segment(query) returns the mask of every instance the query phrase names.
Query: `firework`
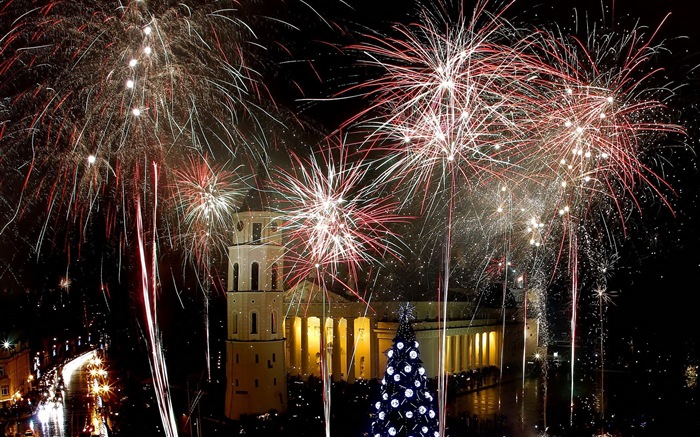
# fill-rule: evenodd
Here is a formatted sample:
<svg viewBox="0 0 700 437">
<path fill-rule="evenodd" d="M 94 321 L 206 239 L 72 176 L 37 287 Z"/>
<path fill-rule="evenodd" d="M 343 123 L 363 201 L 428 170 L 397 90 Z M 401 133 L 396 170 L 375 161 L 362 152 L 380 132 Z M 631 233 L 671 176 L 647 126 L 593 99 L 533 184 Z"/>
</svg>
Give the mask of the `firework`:
<svg viewBox="0 0 700 437">
<path fill-rule="evenodd" d="M 517 48 L 502 44 L 506 23 L 499 14 L 492 15 L 483 11 L 484 4 L 479 2 L 470 21 L 461 13 L 454 23 L 441 14 L 435 15 L 424 9 L 419 24 L 394 26 L 395 37 L 371 37 L 370 42 L 351 47 L 369 55 L 368 64 L 382 70 L 381 76 L 361 86 L 372 103 L 369 109 L 352 120 L 368 127 L 372 149 L 384 155 L 379 165 L 384 171 L 379 180 L 394 182 L 410 196 L 421 192 L 421 209 L 433 212 L 439 199 L 446 197 L 446 224 L 440 299 L 442 303 L 442 336 L 439 368 L 443 370 L 446 348 L 446 299 L 449 286 L 453 221 L 458 185 L 471 192 L 490 182 L 507 179 L 513 166 L 505 153 L 520 146 L 520 130 L 512 116 L 524 94 L 520 88 L 518 68 L 522 58 Z M 444 436 L 446 417 L 445 376 L 441 371 L 439 380 L 440 432 Z"/>
<path fill-rule="evenodd" d="M 273 186 L 282 199 L 282 214 L 286 217 L 283 226 L 287 233 L 289 241 L 286 255 L 291 273 L 289 280 L 293 285 L 313 276 L 321 292 L 323 301 L 323 320 L 326 319 L 326 304 L 331 302 L 327 299 L 326 276 L 349 292 L 364 300 L 356 290 L 358 271 L 363 264 L 377 262 L 388 256 L 398 257 L 397 237 L 390 229 L 390 225 L 404 220 L 395 214 L 396 204 L 390 200 L 377 196 L 374 185 L 368 185 L 367 167 L 360 162 L 349 163 L 347 147 L 341 137 L 337 144 L 329 144 L 318 153 L 306 159 L 292 154 L 292 171 L 278 169 L 279 177 Z M 323 336 L 321 342 L 321 368 L 323 387 L 323 399 L 326 436 L 330 436 L 330 412 L 331 402 L 329 356 Z M 341 277 L 340 272 L 344 266 L 348 277 Z"/>
<path fill-rule="evenodd" d="M 110 230 L 120 221 L 130 223 L 129 211 L 133 206 L 133 196 L 143 185 L 149 162 L 162 162 L 165 175 L 185 162 L 191 153 L 209 153 L 213 156 L 242 154 L 245 143 L 239 126 L 254 116 L 251 102 L 260 100 L 264 92 L 254 78 L 256 74 L 240 46 L 252 36 L 240 17 L 241 12 L 212 1 L 191 6 L 176 2 L 162 2 L 152 5 L 137 1 L 122 4 L 110 1 L 45 3 L 29 1 L 12 3 L 2 10 L 3 23 L 12 23 L 4 34 L 0 69 L 3 79 L 1 91 L 6 114 L 0 144 L 7 163 L 23 169 L 21 190 L 27 194 L 25 199 L 45 199 L 45 221 L 57 227 L 56 218 L 62 214 L 85 227 L 98 210 L 105 215 Z M 22 210 L 29 206 L 17 204 L 15 208 Z"/>
<path fill-rule="evenodd" d="M 608 233 L 611 221 L 616 215 L 624 232 L 626 217 L 629 213 L 628 204 L 639 206 L 636 197 L 639 185 L 643 184 L 665 202 L 662 193 L 666 183 L 642 162 L 642 156 L 654 141 L 663 136 L 683 133 L 683 127 L 666 121 L 662 100 L 671 90 L 655 88 L 648 85 L 656 70 L 647 70 L 658 48 L 643 39 L 640 29 L 624 34 L 591 32 L 587 41 L 544 33 L 542 46 L 555 70 L 561 72 L 552 78 L 544 95 L 549 95 L 537 109 L 543 112 L 533 118 L 539 126 L 542 146 L 536 160 L 547 169 L 541 171 L 559 191 L 552 205 L 562 218 L 561 248 L 567 261 L 571 283 L 572 305 L 571 330 L 572 334 L 571 371 L 573 376 L 578 296 L 580 292 L 580 256 L 590 252 L 589 245 L 600 240 L 594 235 L 599 232 Z M 597 230 L 598 217 L 603 217 L 605 228 Z M 571 390 L 573 410 L 573 384 Z M 590 274 L 597 275 L 594 268 Z"/>
<path fill-rule="evenodd" d="M 292 155 L 292 171 L 278 169 L 279 177 L 274 187 L 280 194 L 283 206 L 281 210 L 286 218 L 284 226 L 289 236 L 288 248 L 292 274 L 291 283 L 299 282 L 314 272 L 321 270 L 340 280 L 339 273 L 341 266 L 347 267 L 350 280 L 341 280 L 347 289 L 356 294 L 349 283 L 356 283 L 358 269 L 365 263 L 379 262 L 386 257 L 399 257 L 398 237 L 391 231 L 391 225 L 406 220 L 395 213 L 396 205 L 391 199 L 379 196 L 368 181 L 367 167 L 360 162 L 349 163 L 345 146 L 341 140 L 337 145 L 331 146 L 308 158 Z"/>
<path fill-rule="evenodd" d="M 351 120 L 368 129 L 369 142 L 373 149 L 386 157 L 381 180 L 394 180 L 407 185 L 409 195 L 423 190 L 423 199 L 450 186 L 452 176 L 457 177 L 471 188 L 476 188 L 487 179 L 504 179 L 512 166 L 504 153 L 511 148 L 519 147 L 519 128 L 511 114 L 517 109 L 518 100 L 525 97 L 515 85 L 519 83 L 517 72 L 523 60 L 519 49 L 502 44 L 504 22 L 499 15 L 494 16 L 476 11 L 471 22 L 461 18 L 455 23 L 447 23 L 444 18 L 422 11 L 422 23 L 413 25 L 395 25 L 395 37 L 371 37 L 370 42 L 350 47 L 370 56 L 367 63 L 381 71 L 380 77 L 362 84 L 358 88 L 372 103 L 368 109 Z M 437 191 L 432 183 L 438 182 Z"/>
<path fill-rule="evenodd" d="M 211 164 L 205 156 L 198 159 L 190 158 L 188 166 L 174 170 L 173 175 L 175 179 L 171 201 L 175 206 L 178 225 L 173 227 L 181 232 L 175 236 L 175 243 L 185 252 L 184 261 L 196 269 L 199 288 L 203 291 L 205 335 L 205 354 L 207 374 L 211 379 L 209 340 L 209 310 L 210 290 L 216 282 L 213 278 L 216 274 L 216 261 L 222 259 L 230 242 L 227 234 L 230 224 L 235 222 L 234 218 L 243 197 L 242 192 L 243 179 L 234 171 L 227 170 L 225 165 Z"/>
<path fill-rule="evenodd" d="M 611 207 L 623 223 L 641 183 L 662 199 L 666 183 L 642 162 L 645 151 L 657 138 L 684 133 L 681 127 L 665 120 L 662 98 L 666 91 L 647 85 L 656 71 L 647 69 L 656 51 L 636 30 L 623 35 L 592 33 L 587 41 L 547 31 L 518 29 L 503 18 L 504 9 L 494 14 L 485 11 L 486 2 L 479 2 L 469 20 L 462 10 L 455 21 L 422 9 L 418 25 L 395 24 L 392 35 L 367 35 L 368 42 L 351 46 L 365 56 L 363 63 L 380 71 L 379 77 L 351 88 L 370 102 L 367 108 L 347 122 L 366 130 L 368 154 L 379 154 L 380 182 L 392 182 L 406 197 L 405 206 L 417 196 L 422 211 L 432 218 L 439 215 L 443 220 L 431 220 L 444 234 L 442 298 L 446 299 L 451 269 L 453 238 L 482 241 L 484 260 L 501 257 L 503 265 L 513 261 L 514 227 L 522 227 L 527 237 L 518 239 L 536 250 L 517 248 L 523 258 L 516 264 L 548 270 L 553 279 L 564 259 L 572 290 L 572 334 L 575 338 L 576 305 L 579 289 L 579 254 L 585 252 L 596 232 L 610 232 L 610 226 L 598 228 L 601 218 L 609 220 Z M 493 192 L 499 192 L 497 202 L 483 201 Z M 488 263 L 482 262 L 482 270 L 488 272 Z M 482 211 L 494 211 L 492 218 Z"/>
<path fill-rule="evenodd" d="M 544 90 L 542 103 L 532 110 L 540 137 L 541 149 L 535 156 L 540 165 L 546 168 L 541 174 L 548 174 L 560 187 L 560 209 L 583 216 L 591 210 L 590 206 L 602 198 L 609 198 L 615 206 L 620 219 L 624 221 L 625 212 L 622 197 L 635 198 L 637 186 L 642 182 L 659 195 L 666 183 L 642 162 L 643 154 L 655 140 L 671 134 L 683 134 L 683 128 L 666 120 L 664 98 L 671 96 L 671 90 L 651 86 L 650 81 L 660 70 L 648 70 L 659 48 L 642 39 L 640 29 L 625 34 L 592 32 L 587 41 L 544 33 L 542 46 L 547 56 L 559 73 L 550 80 L 548 89 Z"/>
<path fill-rule="evenodd" d="M 226 234 L 243 199 L 243 186 L 245 181 L 237 172 L 240 168 L 231 171 L 226 169 L 226 165 L 210 163 L 206 156 L 198 160 L 191 158 L 188 165 L 174 170 L 173 201 L 180 225 L 175 227 L 183 232 L 176 238 L 184 248 L 185 258 L 195 266 L 206 271 L 211 265 L 211 258 L 222 255 L 229 242 Z"/>
<path fill-rule="evenodd" d="M 269 96 L 258 82 L 252 55 L 241 47 L 254 36 L 245 21 L 245 14 L 236 3 L 200 2 L 190 5 L 180 2 L 79 2 L 9 1 L 1 9 L 0 108 L 3 118 L 0 133 L 0 157 L 11 178 L 2 187 L 19 193 L 9 221 L 37 217 L 36 252 L 40 251 L 45 234 L 79 229 L 83 241 L 97 218 L 104 219 L 107 240 L 127 254 L 129 240 L 138 242 L 143 278 L 142 291 L 149 351 L 162 421 L 168 435 L 176 434 L 157 317 L 157 269 L 146 261 L 140 199 L 157 199 L 161 194 L 150 179 L 151 165 L 159 167 L 165 182 L 160 190 L 173 190 L 162 198 L 173 200 L 180 217 L 170 221 L 153 218 L 151 248 L 155 257 L 159 242 L 155 231 L 156 223 L 179 225 L 162 234 L 175 236 L 194 265 L 204 271 L 222 235 L 222 223 L 230 217 L 234 202 L 231 188 L 221 187 L 235 179 L 219 166 L 194 163 L 197 156 L 209 156 L 229 161 L 250 153 L 243 131 L 246 125 L 256 125 Z M 81 244 L 68 238 L 69 244 Z"/>
</svg>

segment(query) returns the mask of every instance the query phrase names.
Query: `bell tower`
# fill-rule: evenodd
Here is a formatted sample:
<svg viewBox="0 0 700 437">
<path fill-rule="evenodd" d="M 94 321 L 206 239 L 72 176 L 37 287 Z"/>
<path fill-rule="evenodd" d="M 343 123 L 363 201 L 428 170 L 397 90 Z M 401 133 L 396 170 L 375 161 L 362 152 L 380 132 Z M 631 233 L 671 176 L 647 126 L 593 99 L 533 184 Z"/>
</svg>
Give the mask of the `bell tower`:
<svg viewBox="0 0 700 437">
<path fill-rule="evenodd" d="M 238 213 L 238 221 L 234 224 L 233 245 L 228 248 L 228 256 L 226 367 L 227 383 L 225 414 L 230 419 L 239 420 L 242 415 L 261 414 L 274 409 L 281 413 L 287 410 L 287 401 L 283 300 L 282 263 L 283 252 L 280 218 L 272 212 L 260 211 L 247 211 Z"/>
</svg>

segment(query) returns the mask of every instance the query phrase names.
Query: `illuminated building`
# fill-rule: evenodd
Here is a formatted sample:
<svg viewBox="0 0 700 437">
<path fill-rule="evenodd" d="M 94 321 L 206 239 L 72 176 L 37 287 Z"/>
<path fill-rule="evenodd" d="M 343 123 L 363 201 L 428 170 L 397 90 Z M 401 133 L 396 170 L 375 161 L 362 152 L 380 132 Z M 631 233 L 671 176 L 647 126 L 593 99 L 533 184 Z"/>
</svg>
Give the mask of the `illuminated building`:
<svg viewBox="0 0 700 437">
<path fill-rule="evenodd" d="M 262 414 L 273 410 L 284 412 L 287 407 L 286 375 L 298 376 L 305 380 L 310 376 L 320 377 L 322 357 L 321 339 L 325 338 L 332 379 L 352 381 L 381 377 L 387 363 L 386 351 L 390 349 L 399 323 L 398 308 L 404 302 L 372 302 L 371 307 L 361 301 L 351 301 L 333 293 L 329 293 L 324 304 L 323 293 L 311 281 L 304 281 L 291 290 L 283 290 L 280 264 L 284 253 L 280 217 L 272 212 L 241 212 L 233 232 L 234 244 L 229 248 L 226 358 L 227 390 L 225 412 L 227 417 L 237 420 L 246 415 Z M 536 321 L 529 320 L 523 325 L 522 314 L 507 309 L 504 324 L 501 308 L 481 308 L 474 311 L 472 302 L 453 301 L 447 303 L 446 357 L 444 370 L 450 374 L 493 367 L 500 368 L 504 365 L 519 369 L 523 355 L 532 356 L 537 346 Z M 428 378 L 438 375 L 440 325 L 438 321 L 439 303 L 434 302 L 414 302 L 416 319 L 412 325 L 421 348 L 421 355 Z M 524 326 L 529 338 L 523 341 Z"/>
<path fill-rule="evenodd" d="M 283 250 L 281 232 L 273 214 L 269 212 L 241 212 L 234 230 L 234 244 L 229 247 L 229 259 L 227 297 L 227 332 L 226 349 L 227 365 L 226 369 L 227 383 L 225 414 L 232 419 L 238 419 L 243 415 L 268 412 L 273 409 L 282 412 L 286 411 L 287 403 L 285 352 L 283 296 L 281 270 L 278 265 L 282 258 Z"/>
<path fill-rule="evenodd" d="M 4 408 L 8 407 L 13 403 L 21 399 L 30 389 L 31 372 L 30 361 L 30 353 L 28 345 L 19 342 L 14 344 L 9 340 L 4 340 L 0 346 L 0 404 Z"/>
<path fill-rule="evenodd" d="M 358 379 L 380 378 L 386 366 L 387 359 L 385 352 L 390 349 L 399 323 L 399 307 L 403 302 L 372 302 L 370 311 L 365 303 L 349 301 L 334 294 L 331 299 L 332 316 L 326 317 L 325 323 L 328 359 L 331 364 L 331 375 L 334 380 L 342 379 L 352 382 Z M 488 308 L 472 312 L 472 303 L 455 301 L 447 304 L 448 313 L 445 370 L 449 374 L 490 367 L 501 367 L 501 343 L 504 337 L 501 309 Z M 291 309 L 285 321 L 287 348 L 287 364 L 289 373 L 306 379 L 309 375 L 320 376 L 319 360 L 320 348 L 320 323 L 323 318 L 321 295 L 308 282 L 300 285 L 305 291 L 291 290 L 286 292 L 284 306 Z M 441 332 L 438 321 L 439 304 L 435 301 L 414 301 L 416 317 L 412 325 L 421 348 L 421 357 L 428 377 L 435 377 L 438 373 L 439 339 Z M 511 310 L 506 314 L 505 343 L 503 350 L 503 362 L 507 365 L 518 367 L 522 361 L 523 333 L 523 320 Z M 536 321 L 528 319 L 527 325 L 528 337 L 526 345 L 527 356 L 531 356 L 536 348 Z"/>
</svg>

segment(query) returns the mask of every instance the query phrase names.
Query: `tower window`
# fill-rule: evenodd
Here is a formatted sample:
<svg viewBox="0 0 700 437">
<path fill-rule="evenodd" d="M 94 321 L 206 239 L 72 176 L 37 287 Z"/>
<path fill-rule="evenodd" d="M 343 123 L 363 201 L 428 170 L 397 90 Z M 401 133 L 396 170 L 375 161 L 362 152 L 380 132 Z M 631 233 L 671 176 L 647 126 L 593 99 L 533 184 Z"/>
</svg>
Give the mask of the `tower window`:
<svg viewBox="0 0 700 437">
<path fill-rule="evenodd" d="M 252 312 L 251 315 L 251 329 L 250 333 L 252 334 L 256 334 L 258 333 L 257 324 L 257 312 Z"/>
<path fill-rule="evenodd" d="M 275 362 L 276 362 L 276 356 L 274 352 L 272 355 L 272 361 Z"/>
<path fill-rule="evenodd" d="M 255 379 L 255 386 L 256 388 L 259 387 L 259 380 L 257 379 Z"/>
<path fill-rule="evenodd" d="M 273 378 L 273 385 L 277 385 L 277 381 L 276 378 Z"/>
<path fill-rule="evenodd" d="M 251 285 L 250 289 L 253 291 L 257 291 L 259 287 L 259 265 L 257 262 L 253 262 L 251 266 Z"/>
<path fill-rule="evenodd" d="M 259 363 L 259 355 L 257 354 L 255 354 L 255 360 L 256 364 Z"/>
<path fill-rule="evenodd" d="M 239 361 L 239 354 L 236 354 L 236 362 L 238 365 Z"/>
<path fill-rule="evenodd" d="M 234 312 L 232 316 L 233 318 L 233 325 L 232 330 L 233 328 L 233 334 L 238 333 L 238 313 Z"/>
<path fill-rule="evenodd" d="M 270 315 L 271 325 L 271 333 L 276 333 L 276 320 L 275 313 L 273 310 Z"/>
<path fill-rule="evenodd" d="M 273 263 L 271 267 L 271 287 L 272 291 L 277 289 L 278 275 L 278 267 L 277 263 Z"/>
<path fill-rule="evenodd" d="M 252 243 L 255 244 L 260 244 L 261 242 L 262 227 L 262 223 L 253 223 L 253 228 Z"/>
<path fill-rule="evenodd" d="M 238 291 L 239 283 L 239 265 L 238 263 L 234 263 L 233 268 L 233 281 L 232 288 L 233 286 L 233 291 Z"/>
</svg>

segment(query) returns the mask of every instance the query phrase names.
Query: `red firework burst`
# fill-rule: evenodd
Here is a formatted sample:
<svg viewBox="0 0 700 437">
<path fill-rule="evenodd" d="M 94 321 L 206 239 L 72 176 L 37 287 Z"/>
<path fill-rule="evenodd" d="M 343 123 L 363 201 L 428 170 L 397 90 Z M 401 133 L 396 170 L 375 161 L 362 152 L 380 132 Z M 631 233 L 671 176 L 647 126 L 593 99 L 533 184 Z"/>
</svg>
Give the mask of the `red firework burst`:
<svg viewBox="0 0 700 437">
<path fill-rule="evenodd" d="M 290 281 L 295 284 L 319 269 L 337 280 L 339 270 L 343 265 L 347 268 L 350 281 L 355 282 L 360 264 L 378 261 L 387 256 L 398 256 L 397 237 L 390 228 L 391 224 L 406 221 L 395 213 L 396 203 L 375 193 L 372 185 L 366 185 L 367 179 L 366 166 L 359 162 L 349 163 L 343 141 L 336 145 L 329 145 L 316 155 L 305 159 L 293 154 L 293 171 L 278 169 L 279 179 L 273 186 L 281 196 L 285 207 L 281 210 L 287 218 L 284 227 L 289 236 L 288 258 L 293 266 Z M 353 292 L 347 279 L 340 281 Z"/>
</svg>

